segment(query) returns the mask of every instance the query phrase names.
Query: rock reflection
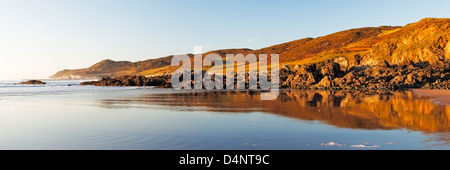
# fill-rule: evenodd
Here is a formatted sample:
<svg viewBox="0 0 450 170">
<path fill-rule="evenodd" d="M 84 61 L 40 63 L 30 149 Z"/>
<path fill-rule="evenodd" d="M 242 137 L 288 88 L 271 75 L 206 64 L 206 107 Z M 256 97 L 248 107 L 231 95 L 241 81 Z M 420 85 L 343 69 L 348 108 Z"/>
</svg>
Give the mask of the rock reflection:
<svg viewBox="0 0 450 170">
<path fill-rule="evenodd" d="M 281 90 L 280 95 L 276 100 L 270 101 L 264 101 L 260 100 L 260 91 L 205 91 L 185 91 L 156 94 L 149 94 L 131 98 L 126 98 L 115 100 L 110 99 L 101 101 L 103 107 L 116 108 L 142 106 L 167 106 L 168 109 L 175 109 L 195 111 L 197 110 L 215 112 L 240 113 L 257 112 L 263 112 L 296 119 L 312 121 L 319 121 L 331 125 L 344 128 L 363 129 L 399 129 L 404 128 L 416 131 L 423 131 L 431 133 L 438 132 L 449 132 L 450 106 L 438 105 L 430 101 L 430 97 L 416 95 L 411 91 L 404 91 L 392 92 L 381 94 L 371 94 L 363 92 L 319 91 Z"/>
</svg>

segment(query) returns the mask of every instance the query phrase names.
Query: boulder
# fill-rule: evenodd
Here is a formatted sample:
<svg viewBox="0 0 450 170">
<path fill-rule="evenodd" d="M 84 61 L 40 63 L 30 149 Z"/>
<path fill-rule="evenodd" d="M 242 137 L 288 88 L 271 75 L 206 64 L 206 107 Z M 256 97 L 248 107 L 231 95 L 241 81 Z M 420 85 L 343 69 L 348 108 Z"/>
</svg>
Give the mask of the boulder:
<svg viewBox="0 0 450 170">
<path fill-rule="evenodd" d="M 329 88 L 334 86 L 334 83 L 331 81 L 331 77 L 329 76 L 325 76 L 316 86 L 318 87 Z"/>
<path fill-rule="evenodd" d="M 291 70 L 288 64 L 284 64 L 282 67 L 282 69 L 285 69 L 290 71 Z"/>
<path fill-rule="evenodd" d="M 333 62 L 338 64 L 341 71 L 346 72 L 348 70 L 349 64 L 348 60 L 344 57 L 337 57 L 339 58 L 335 58 L 333 61 Z"/>
<path fill-rule="evenodd" d="M 301 67 L 301 65 L 295 65 L 293 69 L 294 72 L 295 70 L 295 72 L 299 70 Z"/>
<path fill-rule="evenodd" d="M 307 73 L 307 81 L 305 85 L 312 85 L 316 83 L 316 80 L 313 74 L 311 73 Z"/>
<path fill-rule="evenodd" d="M 306 66 L 301 66 L 296 70 L 296 74 L 301 74 L 306 75 L 308 72 L 308 70 Z"/>
</svg>

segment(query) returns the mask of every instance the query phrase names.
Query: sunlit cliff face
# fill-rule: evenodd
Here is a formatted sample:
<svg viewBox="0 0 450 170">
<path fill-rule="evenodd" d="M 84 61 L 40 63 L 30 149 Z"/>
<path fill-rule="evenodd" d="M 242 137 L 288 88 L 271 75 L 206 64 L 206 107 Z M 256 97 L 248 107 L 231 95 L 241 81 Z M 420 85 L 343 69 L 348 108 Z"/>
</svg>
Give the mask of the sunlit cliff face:
<svg viewBox="0 0 450 170">
<path fill-rule="evenodd" d="M 415 95 L 412 91 L 380 93 L 351 92 L 317 91 L 284 90 L 280 91 L 280 95 L 276 100 L 270 101 L 264 101 L 260 100 L 260 92 L 256 91 L 181 91 L 167 94 L 154 94 L 144 95 L 134 98 L 128 98 L 117 100 L 101 100 L 101 106 L 111 108 L 122 108 L 123 104 L 135 103 L 133 106 L 167 106 L 177 110 L 202 111 L 206 111 L 224 113 L 239 113 L 262 112 L 297 119 L 311 121 L 319 121 L 331 125 L 343 128 L 362 129 L 406 129 L 430 133 L 439 132 L 449 132 L 450 128 L 449 124 L 450 118 L 450 106 L 438 105 L 430 101 L 430 97 Z"/>
</svg>

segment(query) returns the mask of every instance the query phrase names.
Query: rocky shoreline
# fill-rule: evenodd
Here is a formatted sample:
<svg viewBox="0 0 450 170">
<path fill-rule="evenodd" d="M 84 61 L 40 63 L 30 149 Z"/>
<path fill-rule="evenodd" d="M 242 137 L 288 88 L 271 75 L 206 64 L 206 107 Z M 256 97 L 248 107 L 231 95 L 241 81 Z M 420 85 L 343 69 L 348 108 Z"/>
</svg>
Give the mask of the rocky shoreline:
<svg viewBox="0 0 450 170">
<path fill-rule="evenodd" d="M 109 77 L 105 77 L 101 79 L 98 81 L 91 81 L 80 83 L 80 85 L 87 86 L 85 85 L 102 86 L 154 86 L 163 88 L 167 88 L 171 87 L 170 75 L 158 76 L 151 77 L 137 76 L 132 76 L 126 75 L 128 76 Z"/>
<path fill-rule="evenodd" d="M 286 65 L 280 69 L 280 88 L 303 89 L 334 90 L 399 90 L 412 88 L 433 89 L 450 89 L 450 61 L 447 60 L 431 64 L 428 62 L 410 62 L 398 65 L 392 65 L 385 61 L 381 64 L 374 66 L 353 66 L 349 67 L 347 62 L 336 62 L 336 60 L 330 60 L 328 61 L 305 65 L 298 65 L 292 68 Z M 139 76 L 129 76 L 107 77 L 100 79 L 102 80 L 81 83 L 81 85 L 108 86 L 153 86 L 167 88 L 171 88 L 171 75 L 164 75 L 160 76 L 149 77 Z M 248 88 L 249 75 L 247 73 L 246 78 L 246 88 Z M 224 86 L 227 83 L 224 77 Z M 192 85 L 195 83 L 192 81 Z"/>
<path fill-rule="evenodd" d="M 344 89 L 355 90 L 373 90 L 377 89 L 388 90 L 397 90 L 413 88 L 436 89 L 450 89 L 450 61 L 444 61 L 432 64 L 428 62 L 410 62 L 399 65 L 391 65 L 386 61 L 381 64 L 374 66 L 353 66 L 348 69 L 337 63 L 332 60 L 325 62 L 301 66 L 297 66 L 293 69 L 286 68 L 287 73 L 284 73 L 283 80 L 281 80 L 282 87 L 297 89 L 331 89 L 340 90 Z"/>
</svg>

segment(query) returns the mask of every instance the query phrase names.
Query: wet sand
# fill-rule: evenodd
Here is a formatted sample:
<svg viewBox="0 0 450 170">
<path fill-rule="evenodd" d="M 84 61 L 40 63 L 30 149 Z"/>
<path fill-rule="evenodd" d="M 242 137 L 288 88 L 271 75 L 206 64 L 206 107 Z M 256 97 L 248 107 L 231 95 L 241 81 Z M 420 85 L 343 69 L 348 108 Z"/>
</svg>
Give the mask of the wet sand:
<svg viewBox="0 0 450 170">
<path fill-rule="evenodd" d="M 450 90 L 431 90 L 417 89 L 412 90 L 417 94 L 427 96 L 433 97 L 433 99 L 431 101 L 435 102 L 437 104 L 450 105 Z"/>
<path fill-rule="evenodd" d="M 114 90 L 108 87 L 92 90 L 90 86 L 65 86 L 70 93 L 55 92 L 54 86 L 41 95 L 42 90 L 37 89 L 24 95 L 0 95 L 0 149 L 29 149 L 56 150 L 60 149 L 79 150 L 212 150 L 354 150 L 368 149 L 395 150 L 450 149 L 449 106 L 439 105 L 429 101 L 430 97 L 417 95 L 410 91 L 398 91 L 388 95 L 355 93 L 351 92 L 280 90 L 280 95 L 276 100 L 260 101 L 260 93 L 249 91 L 199 91 L 164 89 L 132 89 Z M 18 89 L 10 89 L 10 94 L 27 88 Z"/>
</svg>

